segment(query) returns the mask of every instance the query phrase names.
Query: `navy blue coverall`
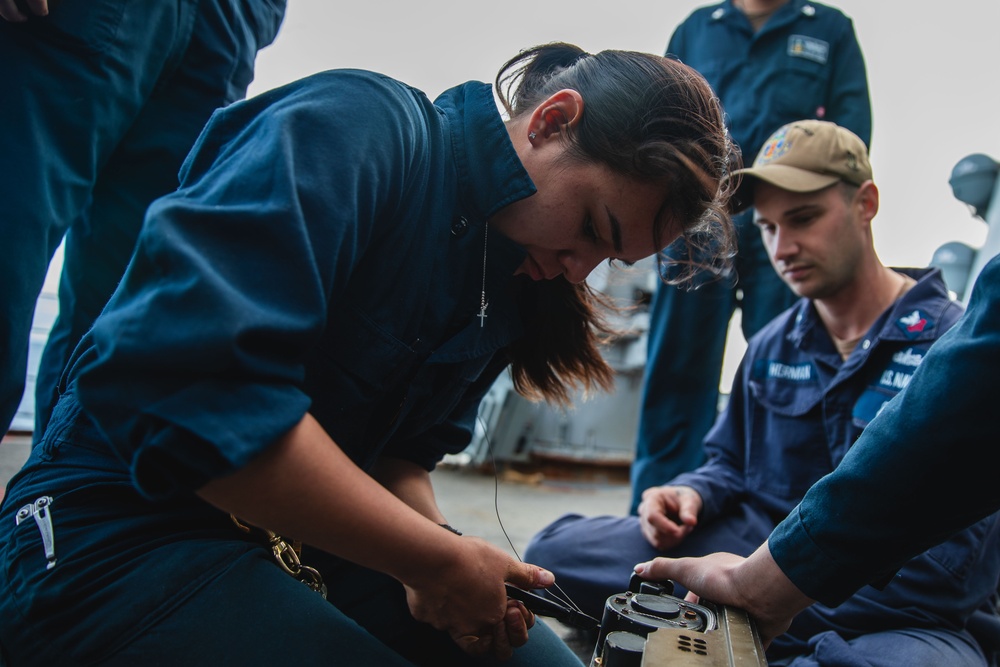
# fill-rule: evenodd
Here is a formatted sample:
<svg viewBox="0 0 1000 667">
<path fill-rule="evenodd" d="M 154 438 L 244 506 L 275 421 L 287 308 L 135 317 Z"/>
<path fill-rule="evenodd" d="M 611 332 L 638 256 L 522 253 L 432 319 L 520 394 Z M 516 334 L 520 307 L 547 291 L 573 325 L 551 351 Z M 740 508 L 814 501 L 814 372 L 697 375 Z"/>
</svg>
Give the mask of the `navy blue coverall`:
<svg viewBox="0 0 1000 667">
<path fill-rule="evenodd" d="M 56 398 L 55 385 L 77 343 L 93 324 L 125 272 L 149 202 L 177 188 L 179 167 L 213 111 L 244 97 L 252 79 L 257 51 L 273 41 L 285 11 L 285 0 L 66 0 L 51 2 L 48 16 L 33 16 L 25 23 L 0 23 L 0 118 L 4 122 L 0 137 L 0 237 L 5 256 L 0 265 L 0 428 L 5 433 L 23 396 L 32 315 L 51 259 L 65 235 L 64 261 L 59 290 L 59 313 L 41 360 L 35 385 L 36 438 L 42 433 Z"/>
<path fill-rule="evenodd" d="M 380 456 L 403 459 L 431 469 L 445 453 L 461 451 L 469 442 L 480 398 L 508 362 L 505 347 L 523 331 L 518 309 L 544 284 L 513 276 L 526 251 L 498 233 L 490 234 L 485 282 L 490 317 L 477 319 L 484 278 L 484 223 L 498 208 L 536 192 L 510 141 L 488 85 L 474 82 L 452 89 L 432 103 L 419 91 L 377 74 L 348 70 L 318 74 L 216 112 L 182 168 L 179 190 L 152 203 L 125 279 L 72 360 L 49 428 L 9 487 L 0 514 L 0 642 L 11 665 L 379 664 L 491 665 L 465 656 L 448 636 L 412 620 L 398 581 L 305 547 L 301 562 L 318 568 L 329 587 L 330 603 L 279 569 L 262 541 L 237 531 L 227 515 L 197 498 L 193 490 L 241 467 L 297 424 L 308 411 L 356 464 L 367 471 Z M 577 658 L 540 622 L 526 645 L 516 650 L 512 665 L 579 665 Z M 44 496 L 52 499 L 47 508 L 56 542 L 50 559 L 35 521 L 14 516 Z"/>
<path fill-rule="evenodd" d="M 807 0 L 789 0 L 755 34 L 746 16 L 728 1 L 696 10 L 673 32 L 666 53 L 699 71 L 714 88 L 723 103 L 732 136 L 749 164 L 772 132 L 788 122 L 816 118 L 831 121 L 851 130 L 869 145 L 871 134 L 871 110 L 865 66 L 851 20 L 835 9 Z M 635 514 L 643 492 L 701 464 L 705 455 L 702 441 L 717 416 L 718 388 L 729 322 L 737 305 L 741 308 L 743 333 L 747 339 L 795 301 L 795 296 L 773 271 L 749 211 L 735 218 L 738 240 L 734 276 L 716 276 L 706 271 L 698 276 L 699 288 L 689 291 L 663 285 L 655 292 L 651 308 L 646 370 L 635 454 L 631 472 L 632 495 L 631 510 Z M 667 249 L 669 257 L 685 258 L 683 241 Z"/>
<path fill-rule="evenodd" d="M 902 270 L 920 281 L 878 319 L 848 359 L 842 360 L 810 301 L 805 298 L 753 337 L 736 376 L 731 400 L 704 442 L 710 457 L 704 465 L 667 483 L 693 487 L 704 501 L 696 528 L 677 546 L 664 553 L 651 546 L 641 534 L 638 517 L 562 517 L 534 537 L 524 555 L 527 560 L 552 570 L 563 589 L 590 614 L 599 613 L 607 596 L 625 590 L 633 565 L 660 556 L 698 556 L 720 551 L 747 555 L 758 547 L 815 482 L 835 468 L 870 421 L 907 384 L 932 345 L 960 317 L 961 307 L 950 299 L 939 270 Z M 963 626 L 972 617 L 1000 632 L 1000 618 L 980 611 L 1000 579 L 1000 518 L 993 516 L 907 563 L 885 590 L 864 589 L 834 609 L 816 604 L 797 618 L 788 632 L 774 641 L 767 655 L 772 664 L 798 655 L 797 666 L 814 665 L 984 665 L 981 649 Z M 840 503 L 830 500 L 831 512 Z"/>
</svg>

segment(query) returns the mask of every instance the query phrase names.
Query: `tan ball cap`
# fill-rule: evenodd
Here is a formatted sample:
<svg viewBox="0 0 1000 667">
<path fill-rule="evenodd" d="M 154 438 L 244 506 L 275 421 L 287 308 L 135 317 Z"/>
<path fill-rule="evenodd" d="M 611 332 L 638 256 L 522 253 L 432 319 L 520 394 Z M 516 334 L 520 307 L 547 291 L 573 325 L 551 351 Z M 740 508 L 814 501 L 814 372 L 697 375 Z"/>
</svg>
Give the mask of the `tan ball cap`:
<svg viewBox="0 0 1000 667">
<path fill-rule="evenodd" d="M 867 149 L 863 141 L 854 133 L 831 122 L 816 120 L 804 120 L 787 124 L 775 132 L 764 144 L 751 167 L 734 171 L 729 178 L 741 178 L 740 184 L 731 201 L 731 209 L 735 214 L 753 205 L 753 189 L 758 179 L 792 192 L 814 192 L 830 186 L 841 180 L 857 186 L 873 177 Z"/>
</svg>

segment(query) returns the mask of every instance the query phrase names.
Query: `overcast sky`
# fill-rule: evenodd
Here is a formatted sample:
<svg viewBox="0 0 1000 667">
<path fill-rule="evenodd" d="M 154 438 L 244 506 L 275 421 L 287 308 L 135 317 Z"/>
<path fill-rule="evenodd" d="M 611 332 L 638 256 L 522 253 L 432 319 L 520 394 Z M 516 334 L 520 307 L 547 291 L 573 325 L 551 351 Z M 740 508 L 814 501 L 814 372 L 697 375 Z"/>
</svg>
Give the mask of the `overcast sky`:
<svg viewBox="0 0 1000 667">
<path fill-rule="evenodd" d="M 873 103 L 872 164 L 882 196 L 881 211 L 875 222 L 876 245 L 884 262 L 895 265 L 925 265 L 939 245 L 955 239 L 977 246 L 985 239 L 986 227 L 953 198 L 948 182 L 953 165 L 966 155 L 980 151 L 1000 160 L 1000 135 L 997 118 L 1000 113 L 1000 0 L 952 0 L 942 3 L 917 3 L 898 0 L 844 0 L 833 3 L 853 19 L 867 64 Z M 350 3 L 326 0 L 290 0 L 285 22 L 274 44 L 260 53 L 251 95 L 323 69 L 355 67 L 379 71 L 402 80 L 434 96 L 453 85 L 471 79 L 492 81 L 500 64 L 523 48 L 551 41 L 572 41 L 592 53 L 608 47 L 662 53 L 674 27 L 701 3 L 684 0 L 582 0 L 556 4 L 522 0 L 486 3 L 475 0 L 368 0 Z"/>
</svg>

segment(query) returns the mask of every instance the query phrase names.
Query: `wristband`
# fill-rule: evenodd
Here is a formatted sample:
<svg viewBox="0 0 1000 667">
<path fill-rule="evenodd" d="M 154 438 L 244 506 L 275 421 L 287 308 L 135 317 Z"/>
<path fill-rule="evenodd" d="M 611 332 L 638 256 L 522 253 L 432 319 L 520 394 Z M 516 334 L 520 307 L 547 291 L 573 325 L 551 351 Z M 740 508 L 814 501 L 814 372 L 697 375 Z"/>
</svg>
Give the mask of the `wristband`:
<svg viewBox="0 0 1000 667">
<path fill-rule="evenodd" d="M 446 523 L 440 524 L 440 526 L 453 533 L 460 536 L 464 534 L 450 525 Z"/>
</svg>

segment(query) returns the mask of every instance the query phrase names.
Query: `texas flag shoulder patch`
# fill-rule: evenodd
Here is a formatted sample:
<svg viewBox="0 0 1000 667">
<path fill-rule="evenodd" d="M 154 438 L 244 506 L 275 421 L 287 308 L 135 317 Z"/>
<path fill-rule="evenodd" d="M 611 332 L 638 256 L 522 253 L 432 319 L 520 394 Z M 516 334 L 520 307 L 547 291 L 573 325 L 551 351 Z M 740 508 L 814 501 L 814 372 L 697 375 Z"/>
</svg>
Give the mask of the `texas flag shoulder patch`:
<svg viewBox="0 0 1000 667">
<path fill-rule="evenodd" d="M 933 321 L 924 313 L 917 309 L 908 314 L 901 317 L 897 320 L 897 325 L 909 339 L 915 339 L 925 332 L 932 329 L 934 325 Z"/>
</svg>

